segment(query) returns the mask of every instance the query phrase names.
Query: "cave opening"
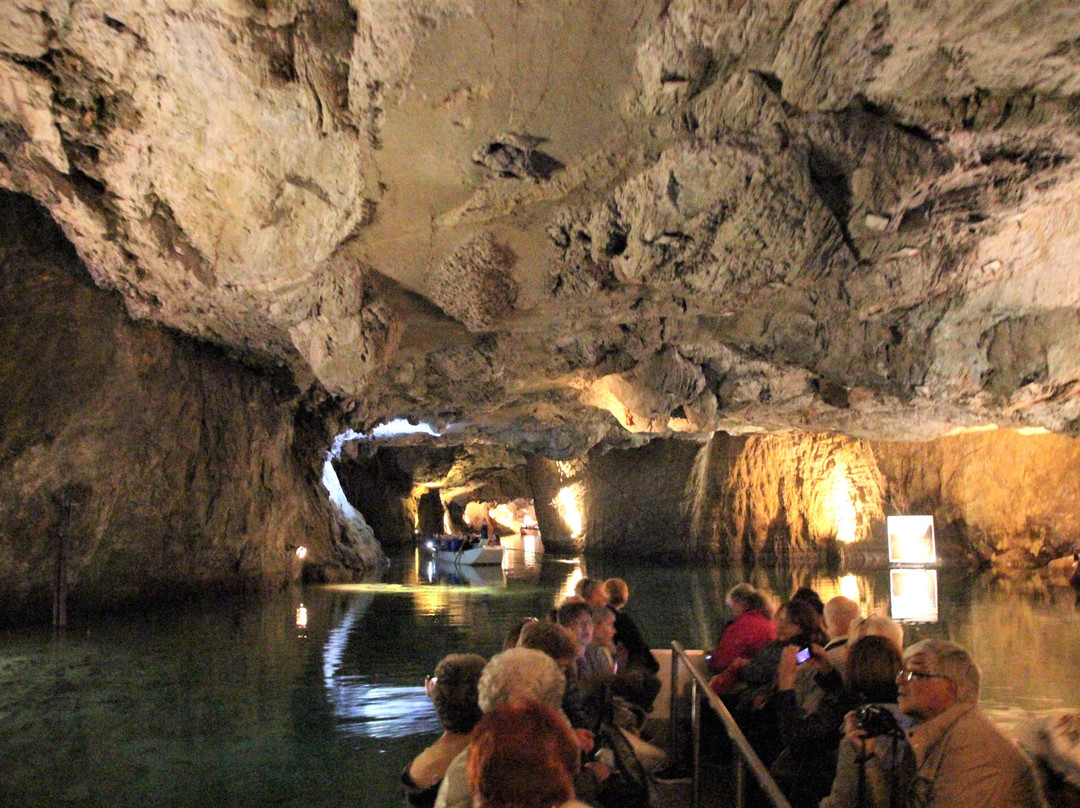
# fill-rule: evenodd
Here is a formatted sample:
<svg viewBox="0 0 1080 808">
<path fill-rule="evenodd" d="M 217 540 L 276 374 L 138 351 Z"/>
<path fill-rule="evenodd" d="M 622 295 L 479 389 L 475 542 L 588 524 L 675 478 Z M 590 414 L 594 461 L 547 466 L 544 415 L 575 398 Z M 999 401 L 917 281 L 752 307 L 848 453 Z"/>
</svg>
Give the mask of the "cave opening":
<svg viewBox="0 0 1080 808">
<path fill-rule="evenodd" d="M 481 536 L 509 540 L 530 555 L 543 552 L 535 495 L 522 458 L 505 459 L 489 446 L 441 443 L 444 438 L 427 423 L 396 419 L 364 433 L 348 430 L 337 436 L 325 457 L 322 482 L 332 505 L 344 520 L 360 530 L 369 530 L 385 552 L 394 554 L 439 536 Z"/>
</svg>

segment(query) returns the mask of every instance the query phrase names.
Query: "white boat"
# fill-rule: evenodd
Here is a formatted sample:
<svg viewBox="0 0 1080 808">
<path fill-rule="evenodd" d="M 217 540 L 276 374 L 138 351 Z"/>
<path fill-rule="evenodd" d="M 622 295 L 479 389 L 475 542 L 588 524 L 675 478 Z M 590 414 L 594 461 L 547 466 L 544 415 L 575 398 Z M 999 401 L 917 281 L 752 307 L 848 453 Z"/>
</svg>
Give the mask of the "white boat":
<svg viewBox="0 0 1080 808">
<path fill-rule="evenodd" d="M 489 544 L 470 546 L 463 546 L 456 549 L 438 549 L 433 542 L 427 545 L 434 558 L 439 562 L 470 566 L 491 565 L 501 565 L 505 549 L 501 544 Z"/>
</svg>

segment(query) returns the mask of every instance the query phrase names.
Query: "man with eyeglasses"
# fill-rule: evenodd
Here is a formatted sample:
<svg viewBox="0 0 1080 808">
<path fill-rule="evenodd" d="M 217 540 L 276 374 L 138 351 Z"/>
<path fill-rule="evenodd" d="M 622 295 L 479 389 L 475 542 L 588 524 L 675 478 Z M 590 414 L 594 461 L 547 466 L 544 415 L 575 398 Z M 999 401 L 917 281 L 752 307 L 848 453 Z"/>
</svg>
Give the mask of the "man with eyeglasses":
<svg viewBox="0 0 1080 808">
<path fill-rule="evenodd" d="M 857 728 L 853 713 L 845 721 L 848 741 L 861 749 L 861 754 L 847 758 L 847 765 L 863 766 L 859 799 L 851 799 L 850 808 L 861 805 L 890 808 L 1045 808 L 1045 803 L 1032 763 L 979 709 L 980 671 L 966 650 L 951 641 L 935 638 L 915 643 L 905 651 L 903 668 L 897 675 L 899 712 L 915 723 L 907 729 L 895 755 L 892 745 Z M 835 792 L 821 804 L 833 808 L 844 806 Z M 851 776 L 838 770 L 837 779 Z"/>
</svg>

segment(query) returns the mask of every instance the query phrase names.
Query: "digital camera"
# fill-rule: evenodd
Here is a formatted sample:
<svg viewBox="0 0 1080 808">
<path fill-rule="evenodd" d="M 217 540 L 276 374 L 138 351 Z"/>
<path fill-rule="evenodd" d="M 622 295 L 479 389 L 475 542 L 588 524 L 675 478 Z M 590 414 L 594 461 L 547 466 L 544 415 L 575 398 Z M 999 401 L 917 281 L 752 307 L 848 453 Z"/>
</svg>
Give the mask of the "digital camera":
<svg viewBox="0 0 1080 808">
<path fill-rule="evenodd" d="M 899 731 L 899 727 L 893 714 L 889 709 L 877 705 L 869 704 L 858 709 L 855 716 L 855 724 L 857 728 L 864 731 L 871 737 L 888 734 Z"/>
</svg>

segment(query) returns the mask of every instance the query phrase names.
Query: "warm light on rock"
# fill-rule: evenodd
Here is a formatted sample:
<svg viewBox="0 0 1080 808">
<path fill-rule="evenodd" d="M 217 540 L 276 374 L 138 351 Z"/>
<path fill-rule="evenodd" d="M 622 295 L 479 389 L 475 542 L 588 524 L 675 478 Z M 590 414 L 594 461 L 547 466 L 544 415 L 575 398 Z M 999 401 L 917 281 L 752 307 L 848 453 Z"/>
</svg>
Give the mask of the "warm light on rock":
<svg viewBox="0 0 1080 808">
<path fill-rule="evenodd" d="M 582 483 L 574 483 L 560 489 L 555 500 L 555 505 L 561 517 L 570 528 L 572 538 L 577 538 L 581 536 L 584 530 L 584 516 L 582 503 L 584 494 L 584 487 Z"/>
</svg>

